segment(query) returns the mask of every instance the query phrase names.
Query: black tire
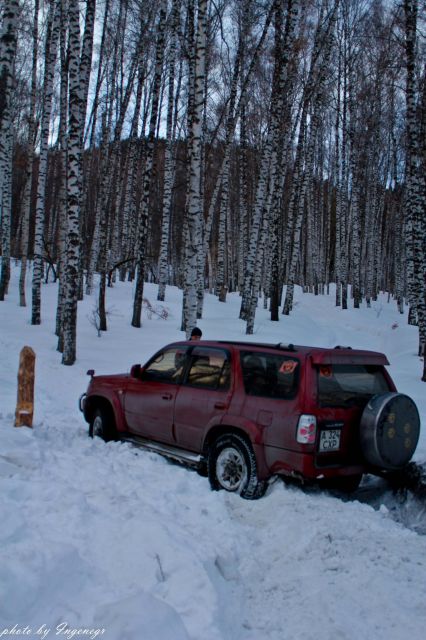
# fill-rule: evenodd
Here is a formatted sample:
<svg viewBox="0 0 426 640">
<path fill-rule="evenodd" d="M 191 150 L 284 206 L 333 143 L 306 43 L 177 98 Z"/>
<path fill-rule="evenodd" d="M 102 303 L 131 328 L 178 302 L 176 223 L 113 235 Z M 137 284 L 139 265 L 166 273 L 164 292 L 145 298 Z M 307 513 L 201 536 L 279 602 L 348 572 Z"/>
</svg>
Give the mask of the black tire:
<svg viewBox="0 0 426 640">
<path fill-rule="evenodd" d="M 251 445 L 241 435 L 228 433 L 220 436 L 212 443 L 208 451 L 207 468 L 209 480 L 213 490 L 225 490 L 229 492 L 238 493 L 243 499 L 257 499 L 263 496 L 267 487 L 267 482 L 258 480 L 256 459 Z"/>
<path fill-rule="evenodd" d="M 368 463 L 375 467 L 385 470 L 393 470 L 402 469 L 409 461 L 414 453 L 418 442 L 420 430 L 420 419 L 416 405 L 408 396 L 395 392 L 390 392 L 372 397 L 365 408 L 361 418 L 360 429 L 360 438 L 363 454 Z"/>
<path fill-rule="evenodd" d="M 113 416 L 112 411 L 105 408 L 97 408 L 94 412 L 91 419 L 89 427 L 89 437 L 100 437 L 106 442 L 117 440 L 117 433 Z"/>
<path fill-rule="evenodd" d="M 208 477 L 207 463 L 204 459 L 198 466 L 196 470 L 197 470 L 198 475 L 199 475 L 202 477 Z"/>
</svg>

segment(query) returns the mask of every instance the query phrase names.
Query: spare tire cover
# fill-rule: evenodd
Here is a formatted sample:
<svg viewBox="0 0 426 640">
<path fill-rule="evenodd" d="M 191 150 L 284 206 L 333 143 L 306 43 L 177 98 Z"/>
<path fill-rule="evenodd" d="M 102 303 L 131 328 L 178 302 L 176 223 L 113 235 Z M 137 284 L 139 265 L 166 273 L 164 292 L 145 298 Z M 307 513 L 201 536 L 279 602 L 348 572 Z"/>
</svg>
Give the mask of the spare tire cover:
<svg viewBox="0 0 426 640">
<path fill-rule="evenodd" d="M 420 432 L 420 419 L 416 405 L 408 396 L 395 392 L 390 392 L 372 397 L 363 411 L 360 424 L 360 440 L 364 457 L 371 465 L 385 469 L 399 469 L 409 462 L 416 448 Z"/>
</svg>

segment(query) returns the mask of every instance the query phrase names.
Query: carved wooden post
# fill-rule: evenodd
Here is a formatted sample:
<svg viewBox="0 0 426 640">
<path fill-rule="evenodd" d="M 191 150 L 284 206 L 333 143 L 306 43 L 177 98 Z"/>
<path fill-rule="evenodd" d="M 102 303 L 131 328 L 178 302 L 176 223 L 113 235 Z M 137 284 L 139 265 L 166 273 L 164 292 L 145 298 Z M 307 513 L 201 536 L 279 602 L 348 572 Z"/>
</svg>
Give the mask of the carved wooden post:
<svg viewBox="0 0 426 640">
<path fill-rule="evenodd" d="M 18 386 L 17 403 L 15 415 L 15 427 L 24 426 L 32 427 L 34 407 L 34 390 L 35 368 L 35 354 L 32 348 L 25 346 L 21 351 L 20 355 L 18 377 Z"/>
<path fill-rule="evenodd" d="M 228 289 L 229 288 L 225 285 L 223 285 L 220 290 L 219 295 L 219 302 L 226 302 L 226 297 Z"/>
</svg>

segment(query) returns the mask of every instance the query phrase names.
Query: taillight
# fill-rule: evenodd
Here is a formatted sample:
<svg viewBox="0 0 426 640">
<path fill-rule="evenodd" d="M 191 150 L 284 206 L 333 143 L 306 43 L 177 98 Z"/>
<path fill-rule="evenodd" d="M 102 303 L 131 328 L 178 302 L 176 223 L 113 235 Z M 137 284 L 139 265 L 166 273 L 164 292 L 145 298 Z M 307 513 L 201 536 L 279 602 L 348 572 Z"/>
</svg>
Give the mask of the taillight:
<svg viewBox="0 0 426 640">
<path fill-rule="evenodd" d="M 315 415 L 310 415 L 302 414 L 300 417 L 298 422 L 296 438 L 298 443 L 305 444 L 311 444 L 315 442 L 316 436 L 316 430 L 317 424 Z"/>
</svg>

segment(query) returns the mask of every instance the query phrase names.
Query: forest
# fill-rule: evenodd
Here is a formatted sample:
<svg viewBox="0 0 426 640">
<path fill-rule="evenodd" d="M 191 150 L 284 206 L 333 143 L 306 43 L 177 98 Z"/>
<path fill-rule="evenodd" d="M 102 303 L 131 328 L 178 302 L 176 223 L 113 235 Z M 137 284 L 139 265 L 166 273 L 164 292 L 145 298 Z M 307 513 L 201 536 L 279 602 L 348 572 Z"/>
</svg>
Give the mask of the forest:
<svg viewBox="0 0 426 640">
<path fill-rule="evenodd" d="M 117 279 L 135 282 L 131 326 L 142 327 L 145 281 L 158 284 L 158 301 L 166 301 L 168 285 L 182 289 L 182 329 L 188 336 L 203 314 L 204 292 L 214 292 L 225 305 L 228 291 L 241 293 L 240 318 L 245 321 L 248 336 L 253 333 L 257 305 L 264 305 L 275 323 L 292 312 L 294 285 L 321 296 L 336 282 L 336 307 L 368 305 L 384 290 L 401 311 L 409 305 L 409 322 L 418 326 L 419 356 L 423 357 L 423 382 L 426 376 L 426 6 L 421 0 L 156 0 L 3 0 L 0 43 L 0 230 L 1 249 L 0 302 L 8 295 L 12 259 L 20 266 L 19 304 L 28 307 L 30 323 L 40 324 L 44 281 L 59 280 L 55 331 L 64 366 L 76 362 L 78 302 L 90 294 L 96 294 L 100 331 L 107 331 L 106 298 Z M 31 278 L 31 300 L 26 300 L 25 279 Z"/>
</svg>

